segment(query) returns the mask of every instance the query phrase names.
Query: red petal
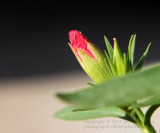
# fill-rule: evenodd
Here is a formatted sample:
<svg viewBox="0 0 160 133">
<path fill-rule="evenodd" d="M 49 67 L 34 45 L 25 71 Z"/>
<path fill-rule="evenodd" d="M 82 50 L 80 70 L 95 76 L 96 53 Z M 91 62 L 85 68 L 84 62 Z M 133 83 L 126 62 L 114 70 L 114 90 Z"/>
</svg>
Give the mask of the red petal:
<svg viewBox="0 0 160 133">
<path fill-rule="evenodd" d="M 87 50 L 87 45 L 86 41 L 89 42 L 90 42 L 84 35 L 80 33 L 76 30 L 71 30 L 69 33 L 69 39 L 71 43 L 72 47 L 76 47 L 83 50 L 84 51 L 91 57 L 95 59 L 94 55 L 92 53 L 88 48 Z"/>
</svg>

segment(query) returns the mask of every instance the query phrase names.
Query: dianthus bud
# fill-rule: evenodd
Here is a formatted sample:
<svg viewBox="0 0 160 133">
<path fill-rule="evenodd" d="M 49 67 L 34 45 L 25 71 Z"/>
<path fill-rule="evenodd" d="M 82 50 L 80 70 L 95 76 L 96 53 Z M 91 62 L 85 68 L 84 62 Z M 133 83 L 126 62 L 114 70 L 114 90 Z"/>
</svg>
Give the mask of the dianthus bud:
<svg viewBox="0 0 160 133">
<path fill-rule="evenodd" d="M 69 45 L 71 48 L 77 59 L 84 70 L 95 83 L 99 83 L 104 81 L 112 79 L 112 75 L 109 66 L 107 65 L 108 63 L 107 59 L 103 52 L 97 47 L 90 42 L 84 35 L 76 30 L 73 30 L 69 32 L 69 38 L 70 42 Z"/>
</svg>

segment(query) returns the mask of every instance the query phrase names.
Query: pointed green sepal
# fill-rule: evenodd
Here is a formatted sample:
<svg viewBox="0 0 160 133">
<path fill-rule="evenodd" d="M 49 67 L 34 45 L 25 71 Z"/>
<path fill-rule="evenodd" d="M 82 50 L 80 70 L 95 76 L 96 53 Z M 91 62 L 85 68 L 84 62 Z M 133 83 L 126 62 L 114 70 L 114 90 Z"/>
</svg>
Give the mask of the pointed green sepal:
<svg viewBox="0 0 160 133">
<path fill-rule="evenodd" d="M 114 77 L 118 76 L 117 75 L 117 72 L 116 67 L 112 62 L 109 57 L 106 51 L 104 49 L 104 52 L 106 56 L 111 70 Z"/>
<path fill-rule="evenodd" d="M 104 36 L 105 43 L 110 57 L 111 62 L 113 63 L 113 49 L 111 45 L 106 36 Z"/>
<path fill-rule="evenodd" d="M 78 56 L 77 53 L 72 47 L 72 49 L 77 58 L 77 59 L 84 70 L 88 75 L 95 83 L 99 83 L 112 79 L 113 77 L 109 69 L 109 66 L 107 66 L 108 62 L 106 57 L 104 53 L 98 48 L 94 45 L 90 44 L 92 43 L 87 42 L 88 49 L 91 51 L 95 58 L 93 58 L 86 53 L 87 52 L 81 49 L 77 48 L 76 49 L 78 52 Z"/>
<path fill-rule="evenodd" d="M 125 66 L 124 61 L 123 54 L 120 49 L 117 43 L 116 38 L 112 39 L 114 40 L 114 61 L 116 65 L 118 75 L 121 76 L 125 74 Z"/>
</svg>

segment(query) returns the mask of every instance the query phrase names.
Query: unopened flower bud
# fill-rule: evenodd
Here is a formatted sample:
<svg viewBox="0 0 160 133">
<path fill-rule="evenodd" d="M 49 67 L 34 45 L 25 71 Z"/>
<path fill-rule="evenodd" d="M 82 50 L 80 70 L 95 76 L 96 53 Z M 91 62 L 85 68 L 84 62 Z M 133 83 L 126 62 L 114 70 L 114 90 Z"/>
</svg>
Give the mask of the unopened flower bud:
<svg viewBox="0 0 160 133">
<path fill-rule="evenodd" d="M 73 30 L 69 32 L 69 38 L 70 42 L 69 45 L 71 48 L 77 59 L 84 70 L 95 83 L 99 83 L 104 81 L 112 79 L 112 75 L 109 68 L 107 59 L 103 52 L 97 47 L 90 42 L 85 36 L 76 30 Z"/>
</svg>

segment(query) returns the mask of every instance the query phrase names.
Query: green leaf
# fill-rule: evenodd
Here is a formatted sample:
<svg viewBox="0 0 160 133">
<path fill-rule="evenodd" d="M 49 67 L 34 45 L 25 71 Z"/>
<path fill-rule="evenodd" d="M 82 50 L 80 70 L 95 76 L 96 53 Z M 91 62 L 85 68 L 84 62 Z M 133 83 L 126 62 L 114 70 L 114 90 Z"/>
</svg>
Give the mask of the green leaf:
<svg viewBox="0 0 160 133">
<path fill-rule="evenodd" d="M 128 60 L 129 68 L 132 69 L 131 58 L 131 46 L 133 38 L 134 35 L 132 35 L 129 41 L 128 50 Z"/>
<path fill-rule="evenodd" d="M 139 61 L 135 69 L 137 72 L 137 70 L 141 70 L 144 63 L 149 50 L 151 43 L 150 43 L 142 56 Z"/>
<path fill-rule="evenodd" d="M 156 94 L 160 94 L 160 64 L 156 64 L 142 71 L 135 72 L 122 77 L 99 84 L 96 85 L 96 86 L 81 90 L 73 92 L 67 93 L 58 93 L 57 96 L 63 100 L 73 104 L 86 105 L 98 107 L 113 105 L 123 105 L 134 102 L 134 101 L 143 99 Z"/>
<path fill-rule="evenodd" d="M 113 63 L 113 49 L 111 45 L 106 36 L 104 36 L 106 46 L 110 57 L 111 62 Z"/>
<path fill-rule="evenodd" d="M 123 119 L 132 121 L 132 119 L 127 115 L 125 111 L 117 107 L 111 106 L 109 107 L 105 107 L 94 109 L 89 109 L 73 107 L 68 107 L 64 108 L 59 111 L 55 113 L 55 117 L 65 120 L 85 120 L 98 118 L 109 117 L 116 117 L 123 118 Z"/>
<path fill-rule="evenodd" d="M 132 67 L 133 69 L 134 56 L 135 44 L 136 38 L 136 34 L 134 35 L 132 35 L 129 42 L 128 51 L 128 56 L 131 69 Z"/>
<path fill-rule="evenodd" d="M 148 106 L 152 105 L 150 106 L 160 104 L 160 95 L 157 96 L 154 96 L 145 100 L 133 105 L 129 107 L 129 109 L 143 107 Z"/>
</svg>

